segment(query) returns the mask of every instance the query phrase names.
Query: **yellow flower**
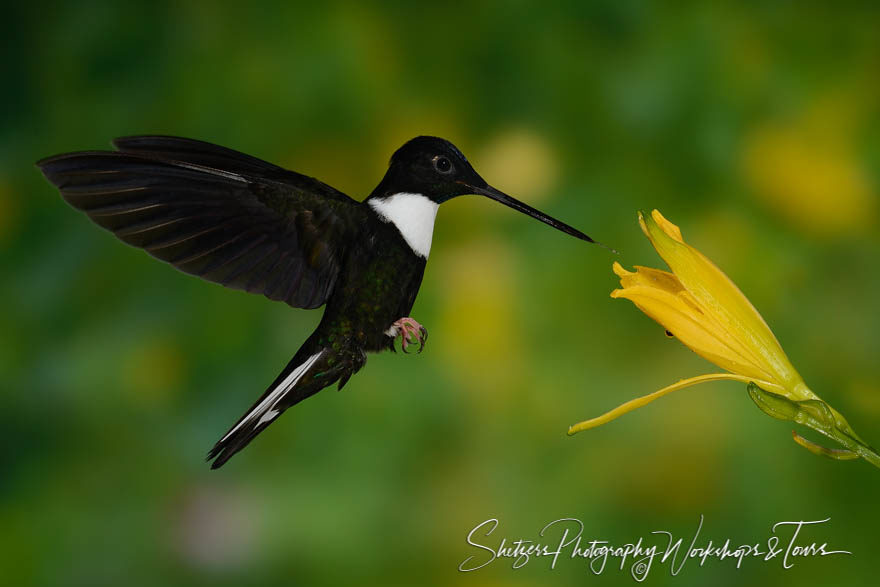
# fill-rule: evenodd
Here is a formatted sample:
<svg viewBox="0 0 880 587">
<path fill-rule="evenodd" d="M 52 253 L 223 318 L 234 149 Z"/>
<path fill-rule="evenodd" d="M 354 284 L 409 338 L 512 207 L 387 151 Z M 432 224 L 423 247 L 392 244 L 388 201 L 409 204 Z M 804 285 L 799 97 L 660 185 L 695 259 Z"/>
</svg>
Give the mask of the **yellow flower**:
<svg viewBox="0 0 880 587">
<path fill-rule="evenodd" d="M 812 392 L 795 369 L 761 315 L 730 279 L 702 253 L 684 241 L 679 228 L 654 210 L 650 216 L 639 214 L 641 228 L 672 272 L 637 266 L 635 272 L 627 271 L 616 261 L 612 268 L 620 278 L 622 288 L 612 291 L 611 297 L 628 299 L 690 349 L 727 372 L 689 378 L 648 395 L 628 402 L 601 416 L 574 425 L 568 430 L 571 434 L 603 424 L 673 391 L 708 381 L 731 380 L 749 384 L 749 395 L 761 409 L 772 416 L 805 424 L 845 445 L 847 451 L 825 449 L 796 435 L 794 440 L 813 452 L 840 459 L 863 457 L 880 467 L 880 457 L 852 431 L 844 418 Z"/>
</svg>

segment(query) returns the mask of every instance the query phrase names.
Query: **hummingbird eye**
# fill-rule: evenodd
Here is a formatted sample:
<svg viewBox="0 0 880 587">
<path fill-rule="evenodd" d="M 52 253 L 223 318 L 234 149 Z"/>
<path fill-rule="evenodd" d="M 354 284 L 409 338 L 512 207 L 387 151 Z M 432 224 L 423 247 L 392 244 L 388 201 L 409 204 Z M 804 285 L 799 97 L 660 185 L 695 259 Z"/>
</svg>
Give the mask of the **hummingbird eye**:
<svg viewBox="0 0 880 587">
<path fill-rule="evenodd" d="M 444 156 L 437 156 L 433 158 L 433 164 L 436 170 L 441 173 L 446 174 L 450 173 L 452 169 L 452 164 L 448 158 Z"/>
</svg>

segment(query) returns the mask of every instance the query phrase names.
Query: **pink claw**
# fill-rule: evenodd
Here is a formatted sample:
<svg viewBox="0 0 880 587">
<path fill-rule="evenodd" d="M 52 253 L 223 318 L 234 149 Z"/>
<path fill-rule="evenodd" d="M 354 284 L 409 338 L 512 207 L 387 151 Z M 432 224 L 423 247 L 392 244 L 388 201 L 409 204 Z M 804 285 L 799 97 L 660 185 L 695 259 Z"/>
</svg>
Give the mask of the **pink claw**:
<svg viewBox="0 0 880 587">
<path fill-rule="evenodd" d="M 410 345 L 417 343 L 419 344 L 419 348 L 417 352 L 421 353 L 427 339 L 427 330 L 413 318 L 405 317 L 394 322 L 389 331 L 394 333 L 394 336 L 401 336 L 401 348 L 406 354 Z"/>
</svg>

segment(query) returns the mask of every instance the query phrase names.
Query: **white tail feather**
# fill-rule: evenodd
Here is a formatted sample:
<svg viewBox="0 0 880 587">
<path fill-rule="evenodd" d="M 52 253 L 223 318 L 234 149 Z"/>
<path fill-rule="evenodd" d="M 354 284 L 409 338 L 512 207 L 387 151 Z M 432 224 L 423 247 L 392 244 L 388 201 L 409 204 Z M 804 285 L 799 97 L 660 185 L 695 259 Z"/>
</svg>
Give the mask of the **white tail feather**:
<svg viewBox="0 0 880 587">
<path fill-rule="evenodd" d="M 225 441 L 244 425 L 259 417 L 259 419 L 254 426 L 258 426 L 263 423 L 274 419 L 281 412 L 274 409 L 280 399 L 286 395 L 324 352 L 323 350 L 311 356 L 304 362 L 296 368 L 282 381 L 230 431 L 220 440 L 221 443 Z"/>
</svg>

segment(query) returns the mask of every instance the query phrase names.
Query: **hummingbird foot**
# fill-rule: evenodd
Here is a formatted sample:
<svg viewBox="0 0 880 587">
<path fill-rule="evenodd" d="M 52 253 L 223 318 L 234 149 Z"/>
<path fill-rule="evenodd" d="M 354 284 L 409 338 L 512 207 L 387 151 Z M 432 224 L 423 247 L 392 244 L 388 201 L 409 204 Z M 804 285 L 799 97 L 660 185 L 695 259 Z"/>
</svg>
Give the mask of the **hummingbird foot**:
<svg viewBox="0 0 880 587">
<path fill-rule="evenodd" d="M 417 352 L 421 353 L 425 345 L 428 335 L 427 330 L 413 318 L 405 317 L 394 322 L 390 328 L 385 333 L 392 338 L 401 337 L 401 347 L 404 353 L 409 353 L 408 348 L 418 343 L 419 347 Z"/>
</svg>

